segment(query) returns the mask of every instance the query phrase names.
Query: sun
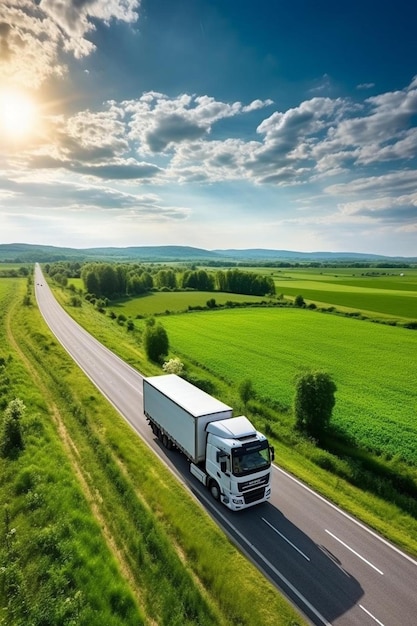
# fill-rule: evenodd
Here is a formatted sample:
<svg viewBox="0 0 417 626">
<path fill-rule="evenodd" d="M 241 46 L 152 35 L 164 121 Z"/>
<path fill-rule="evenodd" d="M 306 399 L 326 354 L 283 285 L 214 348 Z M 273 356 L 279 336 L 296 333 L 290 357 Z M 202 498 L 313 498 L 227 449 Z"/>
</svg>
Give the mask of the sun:
<svg viewBox="0 0 417 626">
<path fill-rule="evenodd" d="M 0 125 L 3 136 L 13 140 L 17 140 L 22 139 L 30 135 L 35 129 L 37 113 L 35 101 L 28 95 L 21 91 L 9 89 L 0 91 Z"/>
</svg>

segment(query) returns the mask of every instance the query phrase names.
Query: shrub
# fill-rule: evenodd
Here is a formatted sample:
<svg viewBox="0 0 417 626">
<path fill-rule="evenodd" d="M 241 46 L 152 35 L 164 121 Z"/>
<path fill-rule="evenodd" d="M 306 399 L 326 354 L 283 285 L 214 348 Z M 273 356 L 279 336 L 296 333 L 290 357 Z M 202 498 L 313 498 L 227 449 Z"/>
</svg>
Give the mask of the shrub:
<svg viewBox="0 0 417 626">
<path fill-rule="evenodd" d="M 297 295 L 294 300 L 294 306 L 299 308 L 303 308 L 307 305 L 306 304 L 302 295 Z"/>
<path fill-rule="evenodd" d="M 253 384 L 251 380 L 250 379 L 246 379 L 242 381 L 241 382 L 238 389 L 240 398 L 245 406 L 247 405 L 248 401 L 254 397 L 254 393 Z"/>
<path fill-rule="evenodd" d="M 18 453 L 24 446 L 21 430 L 20 420 L 25 410 L 25 406 L 22 401 L 18 399 L 13 399 L 8 405 L 4 412 L 4 420 L 0 443 L 0 451 L 3 457 L 12 456 Z"/>
<path fill-rule="evenodd" d="M 153 323 L 154 324 L 147 324 L 144 332 L 143 339 L 144 346 L 147 357 L 150 361 L 156 362 L 160 362 L 162 358 L 168 354 L 169 346 L 168 335 L 162 325 Z"/>
<path fill-rule="evenodd" d="M 176 357 L 177 358 L 172 358 L 167 361 L 163 363 L 162 367 L 163 371 L 167 374 L 175 374 L 180 375 L 182 374 L 184 369 L 184 365 L 180 360 L 180 359 Z"/>
</svg>

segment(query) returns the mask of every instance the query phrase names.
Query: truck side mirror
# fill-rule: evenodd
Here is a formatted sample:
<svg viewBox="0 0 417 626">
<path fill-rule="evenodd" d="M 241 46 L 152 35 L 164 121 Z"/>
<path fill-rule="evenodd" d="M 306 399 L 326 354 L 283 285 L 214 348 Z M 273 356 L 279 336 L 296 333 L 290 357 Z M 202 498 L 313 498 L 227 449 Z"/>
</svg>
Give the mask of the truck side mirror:
<svg viewBox="0 0 417 626">
<path fill-rule="evenodd" d="M 221 472 L 225 473 L 227 468 L 227 464 L 225 460 L 223 460 L 220 462 L 220 466 Z"/>
<path fill-rule="evenodd" d="M 273 446 L 270 446 L 271 461 L 274 461 L 275 457 L 275 451 Z"/>
</svg>

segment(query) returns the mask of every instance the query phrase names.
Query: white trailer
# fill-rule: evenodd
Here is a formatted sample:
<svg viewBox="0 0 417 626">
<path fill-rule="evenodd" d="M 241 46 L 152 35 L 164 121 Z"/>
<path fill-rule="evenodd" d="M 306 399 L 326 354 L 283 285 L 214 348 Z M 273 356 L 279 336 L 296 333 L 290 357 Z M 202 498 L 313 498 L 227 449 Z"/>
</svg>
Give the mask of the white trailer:
<svg viewBox="0 0 417 626">
<path fill-rule="evenodd" d="M 245 416 L 233 417 L 233 409 L 175 374 L 143 378 L 143 400 L 144 412 L 154 433 L 167 449 L 178 448 L 190 460 L 190 472 L 207 486 L 214 497 L 233 510 L 237 510 L 270 499 L 270 467 L 273 456 L 273 451 L 264 435 L 258 432 Z"/>
<path fill-rule="evenodd" d="M 155 432 L 162 440 L 164 444 L 169 446 L 167 439 L 185 454 L 190 461 L 197 464 L 205 459 L 206 439 L 206 427 L 208 423 L 232 417 L 232 408 L 191 384 L 177 375 L 172 374 L 145 378 L 143 382 L 144 413 L 151 422 L 157 425 L 159 432 Z"/>
</svg>

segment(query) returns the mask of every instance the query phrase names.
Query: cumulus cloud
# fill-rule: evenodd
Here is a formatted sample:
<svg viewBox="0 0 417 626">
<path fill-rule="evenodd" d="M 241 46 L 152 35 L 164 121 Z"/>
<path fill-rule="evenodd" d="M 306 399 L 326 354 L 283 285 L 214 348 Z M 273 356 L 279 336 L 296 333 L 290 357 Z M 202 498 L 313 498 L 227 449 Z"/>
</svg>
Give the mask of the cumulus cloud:
<svg viewBox="0 0 417 626">
<path fill-rule="evenodd" d="M 270 101 L 257 100 L 245 106 L 241 102 L 225 103 L 208 96 L 192 96 L 184 93 L 176 98 L 170 98 L 163 94 L 152 92 L 148 92 L 136 101 L 129 101 L 122 104 L 130 118 L 130 138 L 139 142 L 142 150 L 155 153 L 173 149 L 181 143 L 195 141 L 207 136 L 211 131 L 213 125 L 220 120 L 232 117 L 268 106 Z"/>
<path fill-rule="evenodd" d="M 86 37 L 89 32 L 95 29 L 92 19 L 98 19 L 109 25 L 111 20 L 121 20 L 127 22 L 135 22 L 139 16 L 137 12 L 141 0 L 105 0 L 70 0 L 41 0 L 39 8 L 57 24 L 64 34 L 63 41 L 65 49 L 71 52 L 78 58 L 89 54 L 95 47 Z"/>
<path fill-rule="evenodd" d="M 367 167 L 378 162 L 413 161 L 417 150 L 417 129 L 412 127 L 413 116 L 417 113 L 417 87 L 414 80 L 403 90 L 376 95 L 359 104 L 348 99 L 315 97 L 285 111 L 276 110 L 258 124 L 256 129 L 259 139 L 232 138 L 216 136 L 216 123 L 260 110 L 271 105 L 271 100 L 255 100 L 249 104 L 223 102 L 206 95 L 197 96 L 188 94 L 172 97 L 156 92 L 147 92 L 135 100 L 106 102 L 99 111 L 87 110 L 66 118 L 62 116 L 49 118 L 41 140 L 21 151 L 19 157 L 29 167 L 57 168 L 106 179 L 125 180 L 165 179 L 182 183 L 188 181 L 210 182 L 243 179 L 258 184 L 285 186 L 317 181 L 354 171 L 357 185 L 364 177 Z M 327 193 L 333 193 L 336 187 L 327 185 Z M 345 187 L 344 193 L 354 193 L 351 188 Z"/>
<path fill-rule="evenodd" d="M 64 0 L 42 0 L 38 3 L 31 0 L 3 0 L 0 6 L 0 79 L 29 87 L 37 88 L 51 76 L 64 76 L 67 69 L 62 53 L 69 53 L 78 58 L 88 55 L 94 50 L 94 45 L 87 35 L 95 29 L 94 20 L 100 20 L 108 25 L 113 19 L 131 23 L 137 20 L 141 0 Z"/>
</svg>

